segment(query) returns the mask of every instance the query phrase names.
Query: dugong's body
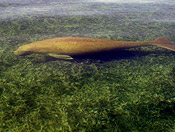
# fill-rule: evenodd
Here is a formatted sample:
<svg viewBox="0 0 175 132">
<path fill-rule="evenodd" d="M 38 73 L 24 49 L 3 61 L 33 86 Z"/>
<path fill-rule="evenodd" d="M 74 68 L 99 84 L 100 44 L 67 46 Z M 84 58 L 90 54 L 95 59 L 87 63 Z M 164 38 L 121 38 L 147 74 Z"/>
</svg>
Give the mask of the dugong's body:
<svg viewBox="0 0 175 132">
<path fill-rule="evenodd" d="M 87 54 L 104 51 L 108 51 L 114 49 L 128 48 L 141 46 L 152 45 L 156 45 L 170 50 L 175 51 L 175 47 L 174 46 L 168 39 L 164 38 L 157 38 L 155 41 L 151 42 L 138 42 L 122 41 L 118 41 L 102 39 L 87 38 L 71 37 L 66 37 L 64 38 L 57 38 L 40 41 L 35 42 L 24 45 L 18 48 L 14 53 L 16 55 L 22 55 L 32 53 L 40 53 L 49 55 L 57 58 L 64 59 L 74 59 L 70 56 L 78 55 L 82 55 Z"/>
</svg>

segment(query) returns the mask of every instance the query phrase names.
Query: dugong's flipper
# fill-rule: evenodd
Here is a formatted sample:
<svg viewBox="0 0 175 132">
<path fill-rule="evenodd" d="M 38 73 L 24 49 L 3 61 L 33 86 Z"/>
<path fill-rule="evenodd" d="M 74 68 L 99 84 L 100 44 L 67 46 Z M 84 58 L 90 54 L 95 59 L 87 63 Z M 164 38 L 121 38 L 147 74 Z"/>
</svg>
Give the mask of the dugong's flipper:
<svg viewBox="0 0 175 132">
<path fill-rule="evenodd" d="M 74 59 L 70 56 L 68 55 L 62 55 L 54 53 L 48 53 L 48 57 L 49 56 L 59 59 L 70 60 Z"/>
</svg>

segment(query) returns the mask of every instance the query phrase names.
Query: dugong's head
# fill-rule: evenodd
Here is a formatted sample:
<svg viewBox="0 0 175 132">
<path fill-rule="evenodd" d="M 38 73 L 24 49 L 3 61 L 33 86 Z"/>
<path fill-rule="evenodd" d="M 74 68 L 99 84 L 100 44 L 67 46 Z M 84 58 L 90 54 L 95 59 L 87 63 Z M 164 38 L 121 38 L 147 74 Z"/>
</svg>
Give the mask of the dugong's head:
<svg viewBox="0 0 175 132">
<path fill-rule="evenodd" d="M 30 52 L 30 47 L 28 45 L 25 45 L 21 46 L 15 51 L 14 52 L 15 55 L 23 55 L 31 53 Z"/>
</svg>

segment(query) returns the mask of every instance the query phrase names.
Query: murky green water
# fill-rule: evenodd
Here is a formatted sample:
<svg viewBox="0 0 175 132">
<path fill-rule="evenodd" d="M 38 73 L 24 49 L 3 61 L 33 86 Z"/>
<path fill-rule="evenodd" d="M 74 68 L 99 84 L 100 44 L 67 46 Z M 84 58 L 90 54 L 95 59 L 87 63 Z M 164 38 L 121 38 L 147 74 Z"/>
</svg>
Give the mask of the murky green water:
<svg viewBox="0 0 175 132">
<path fill-rule="evenodd" d="M 62 14 L 56 14 L 54 13 L 43 15 L 41 8 L 36 8 L 41 10 L 37 15 L 33 13 L 16 15 L 14 14 L 10 15 L 4 14 L 0 21 L 0 131 L 18 132 L 23 131 L 36 131 L 51 132 L 66 131 L 81 132 L 79 131 L 94 132 L 100 131 L 109 132 L 157 132 L 174 131 L 175 117 L 174 113 L 175 93 L 175 53 L 171 51 L 154 46 L 134 48 L 88 56 L 78 57 L 71 61 L 58 60 L 39 54 L 33 54 L 25 56 L 14 56 L 13 51 L 23 44 L 51 38 L 71 36 L 99 38 L 103 38 L 115 40 L 136 41 L 151 41 L 160 36 L 164 36 L 173 42 L 175 33 L 174 28 L 175 23 L 174 18 L 173 5 L 149 3 L 145 4 L 122 4 L 92 4 L 86 5 L 86 11 L 92 11 L 85 15 L 84 8 L 80 9 L 84 4 L 73 3 L 69 5 L 71 12 L 75 13 L 70 15 L 63 10 Z M 15 8 L 14 3 L 5 6 L 7 8 Z M 43 6 L 42 10 L 48 12 L 50 8 Z M 1 3 L 0 10 L 5 9 L 4 3 Z M 37 7 L 35 2 L 32 10 Z M 58 5 L 62 10 L 64 6 Z M 30 7 L 27 3 L 25 7 Z M 77 15 L 74 11 L 79 13 Z"/>
</svg>

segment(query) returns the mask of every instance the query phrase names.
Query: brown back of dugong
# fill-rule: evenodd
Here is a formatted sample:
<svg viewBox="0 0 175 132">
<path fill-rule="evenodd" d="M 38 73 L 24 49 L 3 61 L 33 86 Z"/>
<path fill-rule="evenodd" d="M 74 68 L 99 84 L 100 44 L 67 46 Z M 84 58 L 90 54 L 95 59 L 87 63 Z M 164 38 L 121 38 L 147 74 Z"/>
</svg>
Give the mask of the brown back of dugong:
<svg viewBox="0 0 175 132">
<path fill-rule="evenodd" d="M 165 48 L 170 50 L 175 51 L 175 45 L 170 42 L 167 38 L 160 37 L 155 40 L 156 41 L 150 42 L 138 42 L 122 41 L 118 41 L 102 39 L 87 38 L 73 37 L 67 37 L 63 38 L 57 38 L 40 41 L 35 42 L 31 43 L 21 46 L 15 51 L 14 52 L 15 55 L 23 55 L 31 53 L 37 53 L 46 54 L 56 58 L 65 59 L 74 59 L 70 56 L 79 55 L 81 55 L 93 53 L 98 52 L 107 51 L 115 49 L 119 49 L 135 47 L 141 46 L 156 45 L 160 47 Z"/>
</svg>

